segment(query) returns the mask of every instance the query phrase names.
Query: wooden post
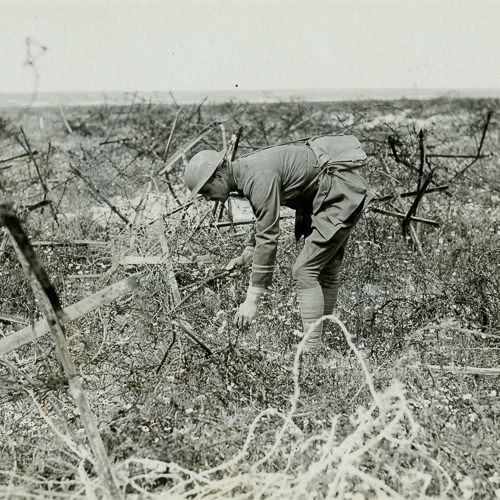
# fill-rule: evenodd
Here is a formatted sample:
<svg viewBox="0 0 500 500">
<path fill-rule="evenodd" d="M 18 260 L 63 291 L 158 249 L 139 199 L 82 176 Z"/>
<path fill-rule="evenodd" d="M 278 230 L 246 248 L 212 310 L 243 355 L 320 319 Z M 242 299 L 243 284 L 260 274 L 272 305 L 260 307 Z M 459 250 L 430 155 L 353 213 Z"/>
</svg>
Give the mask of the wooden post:
<svg viewBox="0 0 500 500">
<path fill-rule="evenodd" d="M 68 348 L 63 327 L 61 323 L 62 309 L 55 291 L 29 242 L 27 237 L 16 217 L 5 209 L 0 209 L 0 225 L 6 227 L 19 260 L 28 278 L 36 298 L 49 326 L 55 343 L 57 356 L 62 366 L 69 385 L 69 389 L 76 403 L 92 449 L 97 463 L 96 472 L 101 478 L 107 491 L 109 498 L 120 500 L 123 498 L 119 490 L 117 481 L 115 477 L 94 417 L 83 392 L 79 378 Z"/>
</svg>

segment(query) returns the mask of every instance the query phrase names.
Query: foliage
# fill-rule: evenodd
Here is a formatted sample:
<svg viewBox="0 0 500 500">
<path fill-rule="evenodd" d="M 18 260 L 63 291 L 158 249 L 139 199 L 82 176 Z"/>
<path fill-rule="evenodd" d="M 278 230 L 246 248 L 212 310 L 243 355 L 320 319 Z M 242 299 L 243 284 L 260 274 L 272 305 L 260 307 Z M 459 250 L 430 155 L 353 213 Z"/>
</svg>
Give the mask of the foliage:
<svg viewBox="0 0 500 500">
<path fill-rule="evenodd" d="M 498 475 L 500 398 L 497 377 L 435 370 L 429 366 L 499 368 L 500 197 L 498 191 L 498 117 L 493 113 L 481 151 L 486 156 L 475 159 L 490 109 L 495 109 L 497 102 L 444 99 L 425 102 L 288 103 L 197 105 L 183 109 L 174 128 L 178 108 L 134 99 L 127 105 L 74 109 L 67 113 L 70 135 L 56 110 L 31 110 L 21 121 L 38 159 L 41 175 L 49 182 L 51 207 L 32 208 L 44 195 L 33 164 L 22 157 L 0 173 L 1 195 L 10 195 L 31 239 L 67 244 L 36 247 L 64 305 L 69 305 L 132 273 L 141 272 L 141 289 L 67 325 L 67 338 L 108 451 L 127 498 L 357 498 L 494 497 L 500 488 Z M 316 358 L 298 357 L 297 344 L 303 342 L 296 294 L 289 273 L 300 246 L 294 243 L 292 222 L 284 218 L 274 282 L 266 294 L 257 320 L 248 331 L 236 331 L 231 319 L 245 292 L 250 270 L 221 273 L 227 261 L 241 250 L 245 237 L 239 229 L 216 228 L 212 208 L 200 201 L 170 215 L 186 200 L 180 159 L 162 178 L 155 175 L 181 147 L 200 135 L 210 124 L 223 122 L 229 133 L 244 125 L 239 154 L 270 144 L 321 133 L 355 133 L 371 158 L 364 173 L 381 196 L 416 190 L 420 155 L 419 130 L 426 129 L 427 169 L 436 168 L 433 186 L 446 184 L 448 188 L 423 197 L 416 216 L 439 221 L 439 227 L 414 224 L 425 256 L 417 255 L 412 241 L 402 234 L 400 220 L 369 210 L 350 238 L 336 319 L 325 320 L 325 353 Z M 91 498 L 101 491 L 73 401 L 69 398 L 50 339 L 46 336 L 0 359 L 1 399 L 0 493 L 9 498 Z M 0 312 L 33 321 L 41 315 L 11 247 L 4 240 L 0 261 Z M 160 234 L 165 234 L 177 284 L 183 296 L 195 292 L 177 310 L 167 265 L 118 265 L 126 255 L 152 257 L 162 254 Z M 69 163 L 88 176 L 96 188 L 132 221 L 144 194 L 149 192 L 142 226 L 130 229 L 69 170 Z M 220 127 L 216 126 L 189 153 L 222 146 Z M 186 320 L 212 352 L 210 356 L 171 322 Z M 388 211 L 408 211 L 413 197 L 377 202 Z M 11 157 L 24 152 L 11 136 L 0 145 L 1 157 Z M 18 326 L 3 320 L 0 331 L 9 336 Z M 96 240 L 104 245 L 74 246 L 76 240 Z M 161 213 L 165 230 L 155 222 Z M 163 368 L 155 373 L 168 350 Z"/>
</svg>

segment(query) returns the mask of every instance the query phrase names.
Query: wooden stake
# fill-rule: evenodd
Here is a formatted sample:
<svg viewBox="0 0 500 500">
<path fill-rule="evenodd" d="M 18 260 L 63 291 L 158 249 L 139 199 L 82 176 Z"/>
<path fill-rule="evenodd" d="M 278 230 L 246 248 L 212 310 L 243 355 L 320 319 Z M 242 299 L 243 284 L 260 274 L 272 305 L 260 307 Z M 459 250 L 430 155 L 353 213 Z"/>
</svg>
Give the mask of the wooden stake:
<svg viewBox="0 0 500 500">
<path fill-rule="evenodd" d="M 214 125 L 212 123 L 207 129 L 203 131 L 201 135 L 182 147 L 173 155 L 168 163 L 155 174 L 158 176 L 162 175 L 169 171 L 172 166 L 197 144 L 207 135 L 211 132 Z"/>
<path fill-rule="evenodd" d="M 36 256 L 17 218 L 12 213 L 0 209 L 0 223 L 6 227 L 19 260 L 27 276 L 36 298 L 49 326 L 56 348 L 56 352 L 67 379 L 70 391 L 76 403 L 92 449 L 96 460 L 96 472 L 101 477 L 109 498 L 120 500 L 123 498 L 121 494 L 97 426 L 97 423 L 83 392 L 77 371 L 72 359 L 67 345 L 65 333 L 61 322 L 62 310 L 57 296 L 54 289 Z"/>
</svg>

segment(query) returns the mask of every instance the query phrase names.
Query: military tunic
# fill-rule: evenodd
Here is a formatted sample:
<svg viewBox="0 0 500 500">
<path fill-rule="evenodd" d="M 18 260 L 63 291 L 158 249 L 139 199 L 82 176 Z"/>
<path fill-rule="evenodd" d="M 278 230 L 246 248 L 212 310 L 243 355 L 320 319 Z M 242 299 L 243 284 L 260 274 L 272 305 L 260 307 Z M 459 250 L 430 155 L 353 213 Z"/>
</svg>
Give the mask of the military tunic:
<svg viewBox="0 0 500 500">
<path fill-rule="evenodd" d="M 247 245 L 255 247 L 252 270 L 251 285 L 263 288 L 271 285 L 276 256 L 279 233 L 280 206 L 286 206 L 311 216 L 311 227 L 316 233 L 313 245 L 317 244 L 318 239 L 327 242 L 334 238 L 337 231 L 353 214 L 360 214 L 374 195 L 362 177 L 354 170 L 342 170 L 363 161 L 366 157 L 355 138 L 351 136 L 324 136 L 315 140 L 272 146 L 239 158 L 232 163 L 232 173 L 239 193 L 244 195 L 249 201 L 256 218 L 255 226 Z M 327 165 L 329 174 L 324 170 L 320 173 Z"/>
</svg>

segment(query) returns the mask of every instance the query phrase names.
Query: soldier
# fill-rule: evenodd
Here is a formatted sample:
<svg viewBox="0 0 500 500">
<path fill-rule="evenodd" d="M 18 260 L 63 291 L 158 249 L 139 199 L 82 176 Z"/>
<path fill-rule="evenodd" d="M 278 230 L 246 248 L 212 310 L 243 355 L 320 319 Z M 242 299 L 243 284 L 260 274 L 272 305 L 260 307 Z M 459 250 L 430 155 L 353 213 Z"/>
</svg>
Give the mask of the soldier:
<svg viewBox="0 0 500 500">
<path fill-rule="evenodd" d="M 323 315 L 332 314 L 338 295 L 339 275 L 349 234 L 369 202 L 373 197 L 373 193 L 356 169 L 364 164 L 366 156 L 355 136 L 338 136 L 326 135 L 265 148 L 240 157 L 232 162 L 226 160 L 225 152 L 201 151 L 192 158 L 185 169 L 185 183 L 193 196 L 200 194 L 208 201 L 225 202 L 232 191 L 248 198 L 256 218 L 255 224 L 242 254 L 228 263 L 227 270 L 252 263 L 252 273 L 245 301 L 240 305 L 234 320 L 238 327 L 248 327 L 255 316 L 261 296 L 271 283 L 278 243 L 280 206 L 286 206 L 296 210 L 295 236 L 297 240 L 303 235 L 306 240 L 291 272 L 297 288 L 304 333 Z M 321 349 L 322 324 L 312 330 L 306 342 L 306 351 L 317 352 Z"/>
</svg>

